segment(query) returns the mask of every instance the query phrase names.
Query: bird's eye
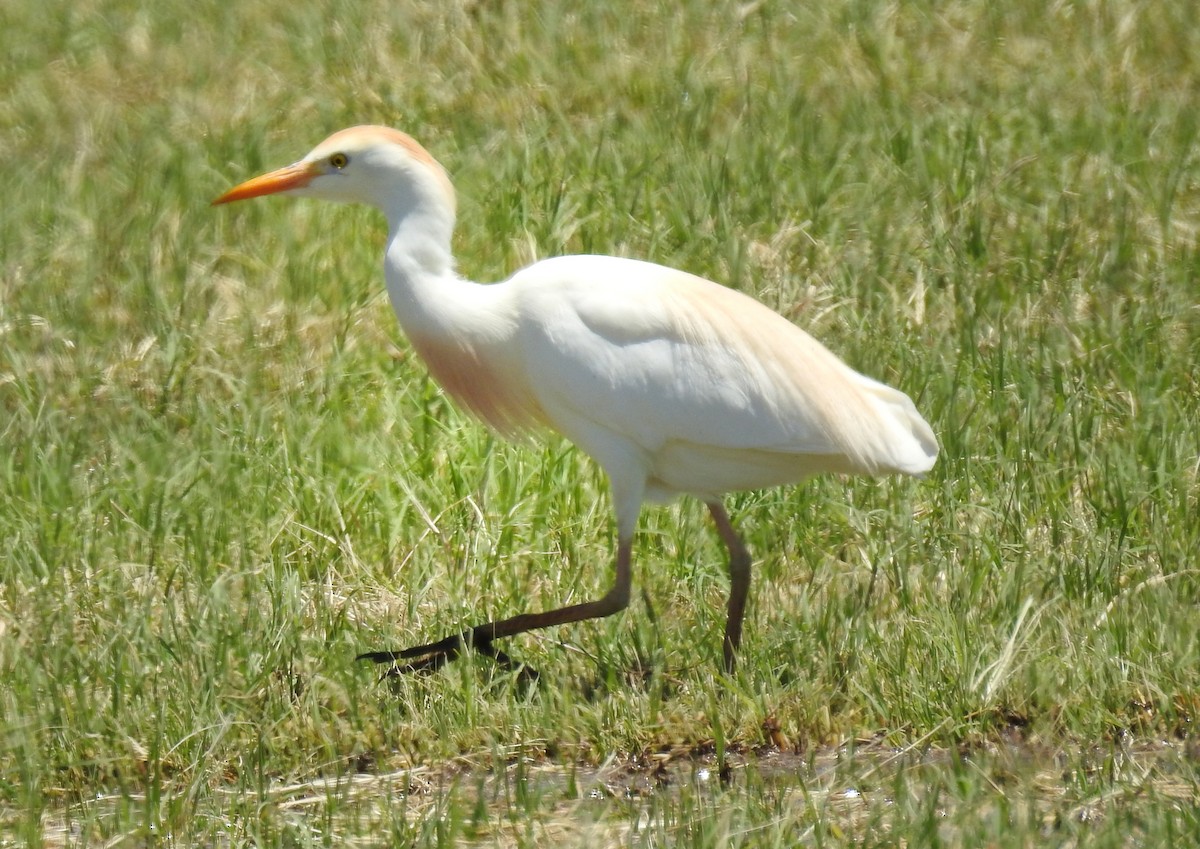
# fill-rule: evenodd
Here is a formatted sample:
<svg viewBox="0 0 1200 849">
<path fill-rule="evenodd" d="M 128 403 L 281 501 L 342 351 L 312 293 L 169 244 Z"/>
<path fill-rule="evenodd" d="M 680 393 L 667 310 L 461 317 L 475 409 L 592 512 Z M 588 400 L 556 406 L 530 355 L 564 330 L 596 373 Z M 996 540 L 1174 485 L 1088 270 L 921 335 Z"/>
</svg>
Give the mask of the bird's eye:
<svg viewBox="0 0 1200 849">
<path fill-rule="evenodd" d="M 349 159 L 347 155 L 339 152 L 330 156 L 329 161 L 332 166 L 337 169 L 342 169 L 348 165 Z"/>
</svg>

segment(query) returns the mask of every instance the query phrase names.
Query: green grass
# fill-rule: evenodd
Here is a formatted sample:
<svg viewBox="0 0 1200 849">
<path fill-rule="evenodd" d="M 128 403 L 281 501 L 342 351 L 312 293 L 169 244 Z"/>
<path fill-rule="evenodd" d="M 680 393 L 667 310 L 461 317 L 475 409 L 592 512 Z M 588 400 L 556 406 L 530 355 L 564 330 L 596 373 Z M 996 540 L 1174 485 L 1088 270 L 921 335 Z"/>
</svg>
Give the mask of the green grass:
<svg viewBox="0 0 1200 849">
<path fill-rule="evenodd" d="M 368 3 L 336 5 L 23 1 L 0 8 L 0 542 L 0 845 L 546 845 L 1188 845 L 1200 842 L 1200 480 L 1200 116 L 1200 10 L 1174 2 L 724 3 Z M 635 551 L 636 601 L 622 617 L 518 638 L 510 649 L 544 676 L 533 694 L 481 661 L 385 686 L 353 654 L 438 638 L 476 621 L 598 596 L 610 581 L 612 528 L 603 478 L 560 440 L 509 446 L 445 401 L 401 337 L 382 290 L 382 223 L 371 211 L 273 199 L 213 210 L 207 202 L 236 181 L 293 160 L 335 128 L 370 121 L 411 131 L 451 170 L 461 197 L 457 255 L 472 279 L 498 280 L 532 258 L 584 250 L 651 258 L 750 292 L 812 331 L 856 367 L 910 392 L 939 434 L 944 454 L 925 481 L 821 480 L 729 500 L 756 561 L 741 669 L 732 680 L 718 674 L 726 581 L 721 547 L 694 502 L 646 511 Z"/>
</svg>

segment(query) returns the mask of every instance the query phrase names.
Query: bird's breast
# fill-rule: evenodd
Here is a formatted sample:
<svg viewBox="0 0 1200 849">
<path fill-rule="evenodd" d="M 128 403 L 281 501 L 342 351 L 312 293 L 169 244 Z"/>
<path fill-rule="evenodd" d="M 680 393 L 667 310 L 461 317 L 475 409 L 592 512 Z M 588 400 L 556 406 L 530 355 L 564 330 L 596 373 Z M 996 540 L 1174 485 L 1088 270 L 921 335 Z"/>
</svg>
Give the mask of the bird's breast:
<svg viewBox="0 0 1200 849">
<path fill-rule="evenodd" d="M 410 341 L 436 381 L 455 402 L 502 435 L 515 436 L 547 424 L 545 413 L 525 379 L 507 367 L 504 357 L 490 356 L 470 341 L 410 334 Z"/>
</svg>

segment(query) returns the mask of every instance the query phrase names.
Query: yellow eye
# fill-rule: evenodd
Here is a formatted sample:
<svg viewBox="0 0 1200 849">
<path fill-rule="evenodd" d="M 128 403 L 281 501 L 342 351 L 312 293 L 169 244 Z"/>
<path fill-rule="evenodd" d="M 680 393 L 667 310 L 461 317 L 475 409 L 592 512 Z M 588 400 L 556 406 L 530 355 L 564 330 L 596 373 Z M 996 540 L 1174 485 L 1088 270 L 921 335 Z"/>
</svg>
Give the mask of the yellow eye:
<svg viewBox="0 0 1200 849">
<path fill-rule="evenodd" d="M 349 159 L 347 155 L 339 152 L 330 156 L 329 161 L 333 167 L 340 170 L 348 165 Z"/>
</svg>

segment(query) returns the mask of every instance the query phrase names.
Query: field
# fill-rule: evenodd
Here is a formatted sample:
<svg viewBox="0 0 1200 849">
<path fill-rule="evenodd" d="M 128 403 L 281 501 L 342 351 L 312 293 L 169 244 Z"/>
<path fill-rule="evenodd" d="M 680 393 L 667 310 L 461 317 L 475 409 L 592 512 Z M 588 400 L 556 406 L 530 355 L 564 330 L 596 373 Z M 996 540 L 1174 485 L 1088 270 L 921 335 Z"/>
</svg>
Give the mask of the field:
<svg viewBox="0 0 1200 849">
<path fill-rule="evenodd" d="M 0 846 L 1113 846 L 1200 846 L 1200 4 L 1166 0 L 1019 0 L 607 3 L 372 0 L 351 4 L 11 0 L 0 13 L 0 716 Z M 456 250 L 464 276 L 497 281 L 535 258 L 583 251 L 651 258 L 748 292 L 803 326 L 858 369 L 907 391 L 937 431 L 943 454 L 925 480 L 824 478 L 728 500 L 756 560 L 740 668 L 732 678 L 719 673 L 727 579 L 723 551 L 700 504 L 687 500 L 645 511 L 635 549 L 635 601 L 620 617 L 518 637 L 503 647 L 542 672 L 536 688 L 476 657 L 434 674 L 384 682 L 355 653 L 434 640 L 471 623 L 596 597 L 609 585 L 614 534 L 604 480 L 587 458 L 556 437 L 512 445 L 493 436 L 446 400 L 402 338 L 382 287 L 383 220 L 371 210 L 276 198 L 212 209 L 208 202 L 238 181 L 294 160 L 335 129 L 359 123 L 384 123 L 410 131 L 449 169 L 460 195 Z"/>
</svg>

